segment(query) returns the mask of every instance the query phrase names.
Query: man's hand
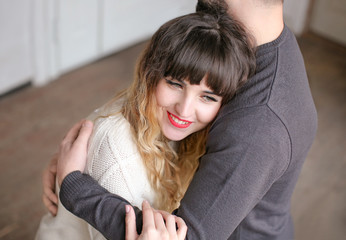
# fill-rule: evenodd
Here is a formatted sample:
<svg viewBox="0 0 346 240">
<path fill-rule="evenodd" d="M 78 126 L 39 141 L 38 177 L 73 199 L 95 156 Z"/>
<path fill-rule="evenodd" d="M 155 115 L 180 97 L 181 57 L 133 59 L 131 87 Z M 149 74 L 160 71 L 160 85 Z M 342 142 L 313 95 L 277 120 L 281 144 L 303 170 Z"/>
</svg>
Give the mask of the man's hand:
<svg viewBox="0 0 346 240">
<path fill-rule="evenodd" d="M 187 227 L 184 221 L 180 218 L 163 211 L 157 211 L 151 207 L 147 201 L 144 201 L 142 205 L 143 217 L 143 226 L 141 235 L 137 235 L 135 214 L 133 209 L 130 205 L 126 205 L 126 216 L 125 220 L 126 224 L 126 234 L 125 239 L 128 240 L 184 240 L 187 232 Z"/>
<path fill-rule="evenodd" d="M 87 153 L 88 141 L 92 132 L 93 125 L 91 121 L 83 120 L 73 126 L 69 131 L 65 137 L 60 145 L 60 148 L 58 156 L 57 169 L 57 174 L 58 182 L 59 186 L 60 186 L 64 178 L 70 173 L 78 170 L 83 172 L 85 168 L 87 157 Z"/>
<path fill-rule="evenodd" d="M 57 169 L 57 162 L 58 156 L 56 153 L 51 160 L 48 165 L 44 170 L 42 176 L 43 192 L 42 199 L 44 204 L 50 213 L 54 216 L 57 214 L 58 198 L 55 192 L 55 184 Z"/>
</svg>

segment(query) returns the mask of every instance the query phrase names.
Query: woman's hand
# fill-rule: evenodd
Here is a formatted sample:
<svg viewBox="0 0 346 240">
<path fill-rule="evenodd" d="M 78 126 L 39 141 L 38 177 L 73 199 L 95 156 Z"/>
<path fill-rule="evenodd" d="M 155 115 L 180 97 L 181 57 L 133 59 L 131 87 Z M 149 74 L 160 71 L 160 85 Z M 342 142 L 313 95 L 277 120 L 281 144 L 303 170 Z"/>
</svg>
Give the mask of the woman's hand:
<svg viewBox="0 0 346 240">
<path fill-rule="evenodd" d="M 59 186 L 60 186 L 64 178 L 70 173 L 77 170 L 83 172 L 85 168 L 87 157 L 88 141 L 91 135 L 93 126 L 92 121 L 82 120 L 73 126 L 69 131 L 61 143 L 59 152 L 58 156 L 57 167 L 57 174 L 58 182 Z"/>
<path fill-rule="evenodd" d="M 136 226 L 135 214 L 133 208 L 129 205 L 126 206 L 126 234 L 125 239 L 128 240 L 182 240 L 186 237 L 187 227 L 184 221 L 180 218 L 163 211 L 158 211 L 152 208 L 147 201 L 144 201 L 142 205 L 143 219 L 143 225 L 142 232 L 139 236 L 137 233 Z"/>
<path fill-rule="evenodd" d="M 92 131 L 93 122 L 82 120 L 73 126 L 69 131 L 61 143 L 59 153 L 55 154 L 47 166 L 44 170 L 42 174 L 42 178 L 43 192 L 42 199 L 44 204 L 50 213 L 56 217 L 58 204 L 58 199 L 57 195 L 55 191 L 55 186 L 57 175 L 59 176 L 59 186 L 67 174 L 73 171 L 78 170 L 83 171 L 85 167 L 86 161 L 87 147 L 88 141 Z"/>
<path fill-rule="evenodd" d="M 54 216 L 57 214 L 58 198 L 55 192 L 55 187 L 57 168 L 57 162 L 58 156 L 59 155 L 55 154 L 47 166 L 44 170 L 42 174 L 42 178 L 43 192 L 42 199 L 44 204 L 50 213 Z"/>
</svg>

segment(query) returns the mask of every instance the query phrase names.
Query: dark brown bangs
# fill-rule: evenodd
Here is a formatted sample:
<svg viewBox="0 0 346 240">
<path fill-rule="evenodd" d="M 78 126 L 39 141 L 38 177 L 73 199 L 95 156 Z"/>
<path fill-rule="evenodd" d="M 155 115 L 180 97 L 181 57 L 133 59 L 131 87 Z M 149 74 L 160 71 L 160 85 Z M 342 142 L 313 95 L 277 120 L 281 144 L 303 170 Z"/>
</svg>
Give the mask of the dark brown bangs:
<svg viewBox="0 0 346 240">
<path fill-rule="evenodd" d="M 175 48 L 172 48 L 167 59 L 167 67 L 165 72 L 165 76 L 181 80 L 186 80 L 190 82 L 190 84 L 199 84 L 204 77 L 207 76 L 207 85 L 217 94 L 221 96 L 229 89 L 231 75 L 229 75 L 230 63 L 228 58 L 225 53 L 222 39 L 219 32 L 213 24 L 209 22 L 209 26 L 206 24 L 193 28 L 185 37 L 184 41 L 180 39 L 180 44 L 176 45 Z M 207 16 L 197 16 L 206 21 Z M 212 19 L 215 23 L 215 19 Z"/>
<path fill-rule="evenodd" d="M 199 84 L 206 75 L 207 77 L 206 84 L 217 94 L 223 97 L 223 102 L 230 100 L 237 90 L 255 70 L 255 58 L 246 34 L 243 28 L 226 14 L 214 15 L 203 13 L 193 13 L 172 20 L 166 23 L 154 34 L 139 63 L 137 71 L 138 79 L 145 79 L 148 89 L 152 89 L 157 85 L 158 81 L 164 77 L 170 77 L 180 80 L 186 80 L 193 84 Z"/>
</svg>

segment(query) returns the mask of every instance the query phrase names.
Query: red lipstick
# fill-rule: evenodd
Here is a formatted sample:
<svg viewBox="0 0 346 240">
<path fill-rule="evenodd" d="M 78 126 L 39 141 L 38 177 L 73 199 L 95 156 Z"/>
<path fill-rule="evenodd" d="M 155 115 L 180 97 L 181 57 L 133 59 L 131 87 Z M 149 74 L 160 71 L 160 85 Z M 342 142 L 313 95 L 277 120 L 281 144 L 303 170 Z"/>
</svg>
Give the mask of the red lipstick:
<svg viewBox="0 0 346 240">
<path fill-rule="evenodd" d="M 185 120 L 181 119 L 175 115 L 167 111 L 169 121 L 170 121 L 172 125 L 178 128 L 186 128 L 190 126 L 192 122 Z"/>
</svg>

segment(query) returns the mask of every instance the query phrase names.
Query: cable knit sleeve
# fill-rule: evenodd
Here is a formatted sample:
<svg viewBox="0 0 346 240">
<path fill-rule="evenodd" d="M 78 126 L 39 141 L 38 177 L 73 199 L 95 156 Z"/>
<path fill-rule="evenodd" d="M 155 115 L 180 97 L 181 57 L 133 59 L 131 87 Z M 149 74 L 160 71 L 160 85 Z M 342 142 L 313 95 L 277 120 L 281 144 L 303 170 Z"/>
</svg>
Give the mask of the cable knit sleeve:
<svg viewBox="0 0 346 240">
<path fill-rule="evenodd" d="M 126 199 L 133 205 L 140 207 L 143 200 L 145 199 L 152 203 L 154 200 L 154 192 L 151 187 L 147 177 L 146 171 L 136 146 L 132 139 L 130 126 L 126 119 L 119 113 L 105 118 L 99 118 L 95 121 L 94 130 L 89 144 L 87 165 L 86 169 L 86 173 L 96 180 L 100 185 L 112 193 L 117 194 Z M 91 226 L 89 227 L 91 239 L 104 239 L 102 235 Z"/>
<path fill-rule="evenodd" d="M 120 136 L 124 131 L 115 126 L 119 125 L 114 117 L 109 117 L 106 119 L 101 119 L 95 123 L 95 129 L 89 145 L 87 167 L 86 172 L 96 180 L 105 188 L 109 191 L 121 195 L 129 201 L 133 202 L 133 197 L 127 183 L 125 174 L 122 170 L 120 163 L 125 158 L 131 156 L 123 156 L 119 150 L 120 146 L 116 145 Z M 115 128 L 119 131 L 114 130 Z"/>
</svg>

